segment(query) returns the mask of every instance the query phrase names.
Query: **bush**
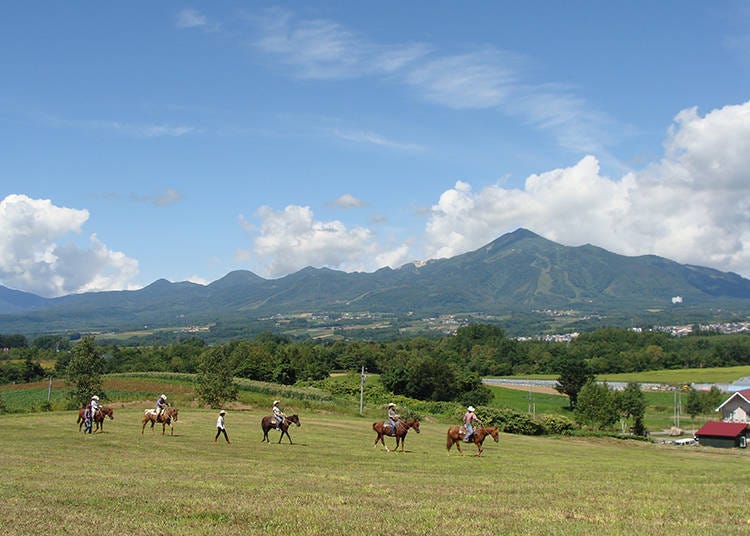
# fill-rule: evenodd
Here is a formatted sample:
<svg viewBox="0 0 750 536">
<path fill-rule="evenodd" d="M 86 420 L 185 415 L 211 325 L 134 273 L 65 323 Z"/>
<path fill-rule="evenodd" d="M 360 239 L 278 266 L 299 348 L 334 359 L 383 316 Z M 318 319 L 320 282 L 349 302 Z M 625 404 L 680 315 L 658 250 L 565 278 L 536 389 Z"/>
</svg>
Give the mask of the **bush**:
<svg viewBox="0 0 750 536">
<path fill-rule="evenodd" d="M 574 431 L 577 427 L 573 421 L 564 416 L 556 415 L 537 415 L 537 421 L 543 428 L 545 434 L 556 435 L 567 435 Z"/>
<path fill-rule="evenodd" d="M 520 413 L 514 410 L 505 408 L 497 408 L 483 407 L 478 409 L 478 414 L 486 424 L 490 424 L 498 426 L 501 432 L 526 435 L 544 435 L 545 429 L 540 423 L 536 422 L 531 415 Z"/>
</svg>

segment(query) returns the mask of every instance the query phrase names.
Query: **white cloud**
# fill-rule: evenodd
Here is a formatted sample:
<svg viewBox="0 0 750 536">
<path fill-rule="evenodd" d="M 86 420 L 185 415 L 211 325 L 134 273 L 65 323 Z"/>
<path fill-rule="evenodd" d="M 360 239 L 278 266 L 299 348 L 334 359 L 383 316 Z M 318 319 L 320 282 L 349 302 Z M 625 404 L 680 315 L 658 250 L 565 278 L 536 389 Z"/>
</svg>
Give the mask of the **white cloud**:
<svg viewBox="0 0 750 536">
<path fill-rule="evenodd" d="M 331 204 L 340 208 L 348 209 L 351 208 L 360 208 L 366 205 L 363 201 L 350 194 L 347 193 L 334 200 Z"/>
<path fill-rule="evenodd" d="M 271 277 L 276 277 L 294 272 L 308 266 L 319 267 L 326 267 L 348 271 L 370 271 L 380 267 L 377 263 L 390 261 L 401 262 L 408 250 L 404 250 L 404 246 L 398 246 L 392 252 L 376 244 L 375 237 L 371 231 L 363 227 L 348 228 L 338 220 L 324 222 L 315 220 L 313 212 L 309 207 L 289 205 L 282 211 L 276 211 L 266 206 L 261 207 L 258 212 L 261 222 L 254 240 L 254 252 L 265 264 L 265 272 Z"/>
<path fill-rule="evenodd" d="M 171 137 L 179 137 L 197 132 L 194 127 L 183 125 L 151 124 L 125 123 L 119 121 L 79 119 L 66 119 L 47 115 L 42 117 L 43 121 L 52 126 L 58 128 L 71 128 L 89 130 L 103 130 L 121 133 L 131 137 L 142 138 Z"/>
<path fill-rule="evenodd" d="M 376 74 L 387 74 L 398 71 L 427 53 L 429 49 L 421 44 L 385 45 L 374 44 L 333 22 L 319 19 L 296 21 L 289 13 L 278 10 L 269 10 L 261 21 L 261 37 L 254 43 L 258 49 L 275 56 L 283 63 L 295 67 L 294 76 L 307 79 L 341 79 Z"/>
<path fill-rule="evenodd" d="M 152 204 L 160 207 L 172 205 L 177 203 L 182 199 L 182 195 L 177 191 L 171 188 L 167 188 L 161 193 L 154 195 L 148 195 L 130 194 L 130 200 L 135 202 Z"/>
<path fill-rule="evenodd" d="M 120 252 L 109 250 L 93 233 L 89 238 L 88 248 L 81 248 L 70 242 L 59 244 L 59 240 L 73 233 L 80 234 L 82 226 L 88 219 L 89 211 L 55 206 L 50 200 L 30 198 L 24 195 L 13 195 L 6 196 L 0 203 L 0 280 L 5 286 L 46 296 L 56 296 L 78 292 L 132 288 L 131 282 L 138 272 L 138 262 Z"/>
<path fill-rule="evenodd" d="M 518 119 L 552 135 L 562 147 L 579 153 L 595 151 L 609 159 L 603 149 L 618 132 L 629 131 L 629 126 L 615 124 L 613 119 L 589 106 L 570 86 L 554 81 L 532 82 L 526 78 L 525 67 L 534 61 L 512 51 L 500 50 L 490 46 L 480 46 L 459 54 L 447 52 L 425 43 L 378 44 L 372 42 L 335 22 L 320 19 L 302 20 L 283 10 L 274 9 L 266 11 L 259 24 L 261 36 L 255 43 L 256 48 L 290 67 L 291 75 L 303 79 L 343 80 L 368 76 L 379 77 L 390 84 L 400 84 L 412 89 L 418 97 L 438 105 L 458 110 L 492 110 Z M 366 133 L 361 133 L 348 139 L 392 146 L 404 146 Z"/>
<path fill-rule="evenodd" d="M 406 151 L 421 151 L 425 149 L 419 144 L 399 142 L 392 140 L 371 131 L 351 131 L 336 129 L 333 134 L 342 139 L 349 141 L 368 144 Z"/>
<path fill-rule="evenodd" d="M 701 117 L 695 108 L 678 113 L 668 134 L 663 158 L 642 171 L 614 179 L 601 175 L 597 158 L 588 155 L 571 167 L 553 170 L 528 177 L 522 189 L 508 189 L 495 185 L 474 193 L 469 183 L 460 182 L 442 194 L 437 204 L 433 206 L 426 230 L 428 257 L 448 257 L 480 247 L 504 233 L 519 227 L 526 227 L 548 238 L 570 245 L 590 243 L 627 255 L 655 254 L 683 262 L 710 266 L 750 276 L 750 102 L 715 110 Z"/>
<path fill-rule="evenodd" d="M 206 17 L 196 10 L 192 9 L 184 9 L 179 12 L 176 23 L 178 28 L 193 28 L 206 26 L 208 22 Z"/>
</svg>

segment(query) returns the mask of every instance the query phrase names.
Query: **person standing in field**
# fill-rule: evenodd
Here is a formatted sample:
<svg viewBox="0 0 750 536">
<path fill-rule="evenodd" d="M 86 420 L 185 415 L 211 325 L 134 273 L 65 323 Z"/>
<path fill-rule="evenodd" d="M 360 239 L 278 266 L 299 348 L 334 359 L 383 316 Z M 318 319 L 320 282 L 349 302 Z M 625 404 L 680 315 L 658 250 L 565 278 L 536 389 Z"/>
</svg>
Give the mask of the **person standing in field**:
<svg viewBox="0 0 750 536">
<path fill-rule="evenodd" d="M 93 395 L 88 405 L 87 405 L 85 421 L 85 428 L 84 432 L 92 433 L 93 424 L 95 419 L 96 413 L 99 408 L 99 398 L 97 395 Z"/>
<path fill-rule="evenodd" d="M 220 435 L 223 433 L 226 440 L 227 444 L 231 444 L 226 431 L 224 416 L 226 414 L 225 410 L 220 410 L 216 425 L 217 429 L 217 432 L 213 442 L 216 443 Z"/>
</svg>

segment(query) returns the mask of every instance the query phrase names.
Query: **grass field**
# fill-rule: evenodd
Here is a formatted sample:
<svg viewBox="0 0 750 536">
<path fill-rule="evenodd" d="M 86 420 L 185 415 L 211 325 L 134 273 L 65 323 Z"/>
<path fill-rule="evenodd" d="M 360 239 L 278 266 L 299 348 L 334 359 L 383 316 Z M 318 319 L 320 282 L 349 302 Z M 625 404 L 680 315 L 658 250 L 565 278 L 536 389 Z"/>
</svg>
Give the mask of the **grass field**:
<svg viewBox="0 0 750 536">
<path fill-rule="evenodd" d="M 750 457 L 748 451 L 669 446 L 606 439 L 548 438 L 501 435 L 497 444 L 489 440 L 483 457 L 445 455 L 445 423 L 423 422 L 421 434 L 409 433 L 404 454 L 374 449 L 371 420 L 318 412 L 300 415 L 302 427 L 290 430 L 295 444 L 276 444 L 278 432 L 271 432 L 273 444 L 260 444 L 262 411 L 229 411 L 226 424 L 232 444 L 214 443 L 216 411 L 183 408 L 173 436 L 140 432 L 141 408 L 115 408 L 115 421 L 107 421 L 105 434 L 80 435 L 73 412 L 0 415 L 0 496 L 4 497 L 0 517 L 3 534 L 337 534 L 655 534 L 697 532 L 704 534 L 744 533 L 750 529 L 742 483 Z"/>
</svg>

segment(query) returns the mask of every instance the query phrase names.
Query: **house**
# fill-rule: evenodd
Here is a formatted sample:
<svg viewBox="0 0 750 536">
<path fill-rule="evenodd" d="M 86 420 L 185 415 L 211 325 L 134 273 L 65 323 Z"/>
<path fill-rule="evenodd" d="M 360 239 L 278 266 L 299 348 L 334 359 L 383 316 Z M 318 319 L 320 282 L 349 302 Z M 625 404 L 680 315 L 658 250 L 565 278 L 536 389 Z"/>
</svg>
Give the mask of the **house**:
<svg viewBox="0 0 750 536">
<path fill-rule="evenodd" d="M 745 389 L 734 393 L 722 404 L 715 411 L 721 411 L 723 422 L 746 423 L 750 423 L 750 389 Z"/>
<path fill-rule="evenodd" d="M 747 445 L 748 425 L 745 423 L 711 421 L 707 423 L 695 432 L 695 437 L 701 446 L 708 446 L 724 448 L 729 448 L 738 447 L 745 448 Z"/>
</svg>

